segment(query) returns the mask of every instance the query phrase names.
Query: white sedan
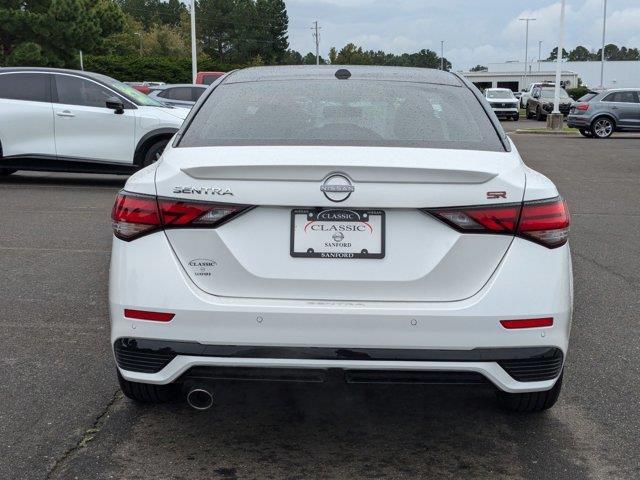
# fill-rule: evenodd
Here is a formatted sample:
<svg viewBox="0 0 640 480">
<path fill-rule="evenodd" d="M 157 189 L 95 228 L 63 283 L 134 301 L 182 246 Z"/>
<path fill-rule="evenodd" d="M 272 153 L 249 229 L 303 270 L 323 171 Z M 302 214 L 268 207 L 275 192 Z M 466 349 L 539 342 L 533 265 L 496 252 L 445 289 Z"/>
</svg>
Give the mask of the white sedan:
<svg viewBox="0 0 640 480">
<path fill-rule="evenodd" d="M 110 278 L 111 339 L 123 393 L 137 402 L 165 401 L 180 392 L 192 407 L 204 410 L 212 405 L 217 379 L 320 381 L 338 376 L 348 382 L 488 383 L 495 387 L 499 404 L 512 411 L 541 411 L 554 405 L 560 391 L 572 315 L 572 270 L 568 243 L 569 213 L 553 182 L 526 166 L 481 94 L 463 78 L 453 73 L 423 69 L 371 67 L 255 67 L 230 73 L 206 92 L 159 161 L 132 176 L 116 199 L 112 214 L 114 234 Z"/>
</svg>

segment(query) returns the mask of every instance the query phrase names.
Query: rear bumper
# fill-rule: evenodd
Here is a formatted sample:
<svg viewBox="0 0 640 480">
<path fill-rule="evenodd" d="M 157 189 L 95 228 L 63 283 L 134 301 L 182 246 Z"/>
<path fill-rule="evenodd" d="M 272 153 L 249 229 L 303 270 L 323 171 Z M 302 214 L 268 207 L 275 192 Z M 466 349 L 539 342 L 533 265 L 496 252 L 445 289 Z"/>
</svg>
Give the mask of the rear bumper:
<svg viewBox="0 0 640 480">
<path fill-rule="evenodd" d="M 570 127 L 577 128 L 586 127 L 590 126 L 590 117 L 579 115 L 568 115 L 567 120 L 567 125 Z"/>
<path fill-rule="evenodd" d="M 173 342 L 128 338 L 120 338 L 114 344 L 116 361 L 120 369 L 131 379 L 140 374 L 140 381 L 150 382 L 150 375 L 159 375 L 158 384 L 173 381 L 195 376 L 214 379 L 249 378 L 253 380 L 304 381 L 323 381 L 327 378 L 341 377 L 353 383 L 407 381 L 426 383 L 479 383 L 478 379 L 487 379 L 500 388 L 509 391 L 523 391 L 552 385 L 561 372 L 563 355 L 560 349 L 553 347 L 482 349 L 466 350 L 366 349 L 240 346 L 208 345 L 186 342 Z M 418 375 L 425 372 L 440 372 L 438 376 Z M 473 373 L 477 376 L 462 376 L 457 373 Z M 234 369 L 242 370 L 239 375 Z"/>
<path fill-rule="evenodd" d="M 499 266 L 481 290 L 468 299 L 452 302 L 378 302 L 262 299 L 219 297 L 204 293 L 191 282 L 175 257 L 163 233 L 159 232 L 128 243 L 115 239 L 113 245 L 110 287 L 111 345 L 125 339 L 160 342 L 160 350 L 170 354 L 170 360 L 155 373 L 119 368 L 124 378 L 131 381 L 159 384 L 171 383 L 196 367 L 264 368 L 363 371 L 477 372 L 504 391 L 521 392 L 547 390 L 555 384 L 555 378 L 538 381 L 519 381 L 508 373 L 499 362 L 518 358 L 474 357 L 479 351 L 495 351 L 506 349 L 556 349 L 562 354 L 561 365 L 567 350 L 571 323 L 572 297 L 571 263 L 568 245 L 551 250 L 516 237 Z M 507 330 L 499 324 L 500 319 L 549 317 L 554 317 L 553 327 Z M 124 308 L 176 313 L 169 323 L 124 318 Z M 321 356 L 295 354 L 308 349 L 325 351 Z M 327 350 L 348 352 L 340 356 L 326 356 Z M 180 341 L 186 350 L 168 348 Z M 287 355 L 270 353 L 287 347 Z M 261 355 L 239 353 L 258 349 Z M 394 354 L 370 355 L 381 350 Z"/>
</svg>

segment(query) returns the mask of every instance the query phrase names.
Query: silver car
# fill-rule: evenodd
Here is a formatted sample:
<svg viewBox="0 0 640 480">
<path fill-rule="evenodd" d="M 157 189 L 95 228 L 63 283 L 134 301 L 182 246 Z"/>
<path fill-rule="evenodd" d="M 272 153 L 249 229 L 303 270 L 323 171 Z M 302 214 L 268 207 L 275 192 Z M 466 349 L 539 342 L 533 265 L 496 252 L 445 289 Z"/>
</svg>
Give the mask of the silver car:
<svg viewBox="0 0 640 480">
<path fill-rule="evenodd" d="M 567 120 L 568 127 L 578 128 L 581 134 L 586 137 L 607 138 L 615 131 L 640 131 L 640 88 L 628 88 L 624 89 L 612 89 L 600 92 L 590 92 L 572 104 Z"/>
<path fill-rule="evenodd" d="M 168 84 L 152 87 L 148 95 L 149 96 L 166 104 L 173 106 L 177 106 L 191 108 L 209 85 L 183 84 Z"/>
</svg>

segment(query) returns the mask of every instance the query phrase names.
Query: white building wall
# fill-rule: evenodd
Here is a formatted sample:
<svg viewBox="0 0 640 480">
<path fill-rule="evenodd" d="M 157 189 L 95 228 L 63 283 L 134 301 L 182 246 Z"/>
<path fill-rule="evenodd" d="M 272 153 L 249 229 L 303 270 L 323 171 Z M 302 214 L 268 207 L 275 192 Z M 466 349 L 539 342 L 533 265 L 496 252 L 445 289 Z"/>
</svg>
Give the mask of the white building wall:
<svg viewBox="0 0 640 480">
<path fill-rule="evenodd" d="M 607 61 L 604 66 L 604 87 L 611 88 L 640 87 L 640 61 Z M 578 62 L 564 61 L 561 69 L 576 72 L 584 84 L 593 88 L 600 86 L 600 70 L 601 64 L 597 61 L 582 61 Z M 488 64 L 489 72 L 510 72 L 519 71 L 524 72 L 524 62 L 507 62 L 503 63 L 492 63 Z M 542 61 L 539 65 L 536 60 L 529 65 L 531 74 L 536 74 L 539 69 L 543 71 L 553 71 L 555 68 L 555 62 L 547 61 Z"/>
</svg>

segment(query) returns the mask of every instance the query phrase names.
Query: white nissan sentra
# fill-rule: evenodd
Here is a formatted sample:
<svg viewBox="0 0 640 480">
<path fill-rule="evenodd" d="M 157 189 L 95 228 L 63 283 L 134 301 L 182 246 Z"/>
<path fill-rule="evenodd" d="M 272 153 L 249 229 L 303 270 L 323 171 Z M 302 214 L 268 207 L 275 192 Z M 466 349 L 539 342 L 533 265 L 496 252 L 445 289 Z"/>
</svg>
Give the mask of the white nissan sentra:
<svg viewBox="0 0 640 480">
<path fill-rule="evenodd" d="M 204 410 L 212 405 L 218 379 L 321 381 L 338 378 L 347 382 L 486 383 L 495 387 L 499 404 L 512 411 L 541 411 L 555 404 L 560 391 L 572 316 L 572 268 L 568 243 L 569 213 L 553 182 L 525 165 L 484 98 L 472 85 L 456 74 L 426 69 L 371 67 L 304 66 L 251 68 L 228 73 L 202 96 L 158 162 L 133 175 L 118 195 L 112 213 L 114 235 L 110 277 L 111 339 L 123 394 L 139 402 L 160 402 L 181 393 L 192 407 Z"/>
</svg>

